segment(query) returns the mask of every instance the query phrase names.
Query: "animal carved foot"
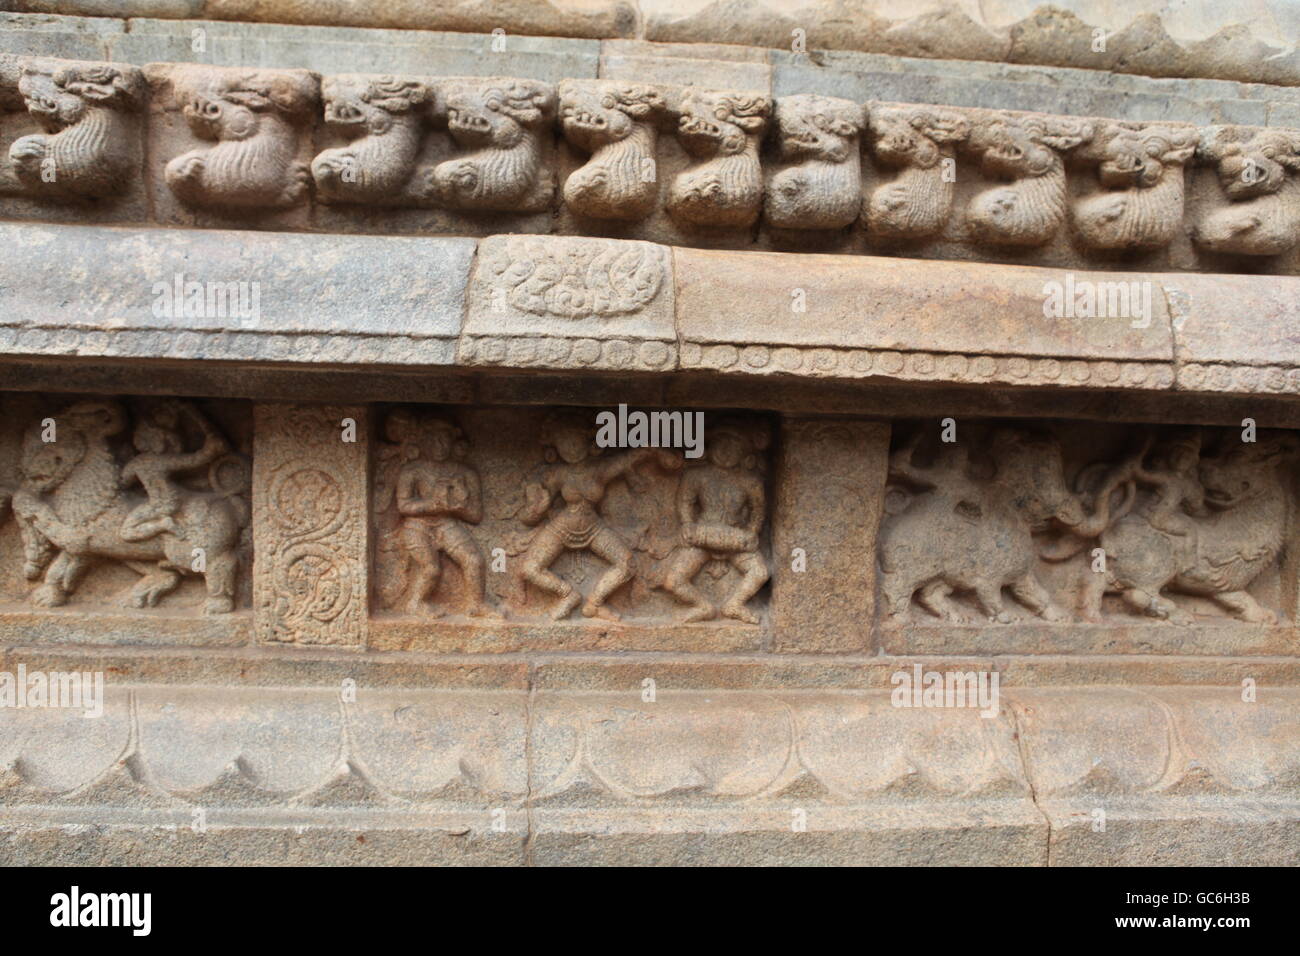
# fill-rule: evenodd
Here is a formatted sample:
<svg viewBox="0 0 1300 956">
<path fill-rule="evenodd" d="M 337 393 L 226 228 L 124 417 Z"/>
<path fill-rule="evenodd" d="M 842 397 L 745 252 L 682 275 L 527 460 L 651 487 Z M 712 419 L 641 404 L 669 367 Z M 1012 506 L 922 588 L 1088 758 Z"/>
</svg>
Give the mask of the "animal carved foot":
<svg viewBox="0 0 1300 956">
<path fill-rule="evenodd" d="M 36 606 L 50 608 L 61 606 L 67 602 L 67 594 L 59 587 L 49 584 L 42 584 L 32 594 L 30 600 Z"/>
<path fill-rule="evenodd" d="M 37 135 L 28 135 L 20 138 L 13 143 L 9 152 L 10 159 L 15 165 L 26 168 L 37 165 L 43 160 L 47 152 L 47 142 L 46 137 Z"/>
<path fill-rule="evenodd" d="M 167 169 L 167 177 L 169 181 L 194 181 L 201 177 L 205 167 L 205 162 L 202 156 L 193 155 L 188 157 L 182 157 L 172 162 Z"/>
<path fill-rule="evenodd" d="M 1052 605 L 1048 605 L 1039 613 L 1042 619 L 1051 623 L 1058 623 L 1067 621 L 1070 616 L 1067 612 L 1062 609 Z M 1100 615 L 1098 614 L 1095 619 L 1100 621 Z"/>
</svg>

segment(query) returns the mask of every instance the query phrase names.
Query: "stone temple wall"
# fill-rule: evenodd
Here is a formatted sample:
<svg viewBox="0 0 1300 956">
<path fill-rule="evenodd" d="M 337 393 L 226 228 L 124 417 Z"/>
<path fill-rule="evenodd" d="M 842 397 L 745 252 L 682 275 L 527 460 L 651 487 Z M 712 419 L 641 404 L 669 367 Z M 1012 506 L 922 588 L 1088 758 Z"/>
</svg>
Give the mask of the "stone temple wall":
<svg viewBox="0 0 1300 956">
<path fill-rule="evenodd" d="M 1300 862 L 1300 121 L 1282 10 L 1255 39 L 1209 15 L 1168 24 L 1166 56 L 1089 62 L 1075 40 L 1109 15 L 1109 4 L 1077 4 L 1079 19 L 1001 4 L 978 25 L 955 3 L 892 18 L 859 4 L 854 29 L 816 7 L 785 20 L 695 4 L 502 4 L 501 23 L 413 5 L 237 3 L 25 4 L 0 17 L 0 861 L 8 863 L 848 863 L 1077 865 Z M 104 682 L 94 706 L 62 699 L 83 676 Z M 805 20 L 809 52 L 775 50 Z M 638 441 L 642 423 L 676 441 Z"/>
</svg>

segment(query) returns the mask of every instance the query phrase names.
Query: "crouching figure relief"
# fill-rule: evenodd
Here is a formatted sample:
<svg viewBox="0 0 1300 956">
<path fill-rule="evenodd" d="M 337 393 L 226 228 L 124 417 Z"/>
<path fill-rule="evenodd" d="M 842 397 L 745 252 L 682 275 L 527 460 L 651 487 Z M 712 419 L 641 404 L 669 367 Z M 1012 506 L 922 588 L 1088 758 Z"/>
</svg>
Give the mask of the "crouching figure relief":
<svg viewBox="0 0 1300 956">
<path fill-rule="evenodd" d="M 664 449 L 638 448 L 607 455 L 593 445 L 591 428 L 581 421 L 558 418 L 546 422 L 542 439 L 552 463 L 547 465 L 539 481 L 525 485 L 525 507 L 519 517 L 526 526 L 541 526 L 523 556 L 522 579 L 558 599 L 550 611 L 553 620 L 563 620 L 581 603 L 583 616 L 617 620 L 620 616 L 606 605 L 607 598 L 633 578 L 632 548 L 606 521 L 599 510 L 610 484 L 620 478 L 630 479 L 635 470 L 649 463 L 666 472 L 679 471 L 684 463 L 681 454 Z M 585 598 L 572 584 L 549 569 L 565 551 L 589 551 L 610 565 Z"/>
<path fill-rule="evenodd" d="M 20 527 L 25 559 L 24 574 L 29 580 L 44 579 L 30 598 L 37 606 L 52 607 L 65 604 L 91 566 L 105 559 L 121 562 L 142 576 L 123 601 L 130 607 L 153 607 L 188 575 L 202 575 L 207 587 L 206 614 L 228 613 L 234 609 L 242 533 L 249 522 L 248 494 L 251 470 L 248 458 L 236 452 L 194 404 L 170 401 L 149 407 L 137 415 L 131 439 L 133 449 L 125 464 L 119 464 L 118 446 L 131 421 L 125 407 L 114 399 L 79 402 L 29 430 L 24 437 L 20 469 L 23 481 L 12 497 L 12 509 Z"/>
<path fill-rule="evenodd" d="M 669 561 L 663 588 L 691 608 L 685 622 L 712 620 L 720 615 L 751 624 L 759 624 L 759 617 L 745 605 L 770 578 L 770 570 L 760 548 L 760 536 L 765 520 L 766 509 L 763 477 L 756 467 L 757 455 L 765 446 L 765 434 L 756 441 L 740 428 L 727 427 L 712 430 L 706 443 L 707 463 L 686 469 L 678 486 L 676 499 L 682 542 Z M 741 577 L 719 608 L 692 582 L 710 561 L 718 565 L 723 573 L 730 564 Z"/>
</svg>

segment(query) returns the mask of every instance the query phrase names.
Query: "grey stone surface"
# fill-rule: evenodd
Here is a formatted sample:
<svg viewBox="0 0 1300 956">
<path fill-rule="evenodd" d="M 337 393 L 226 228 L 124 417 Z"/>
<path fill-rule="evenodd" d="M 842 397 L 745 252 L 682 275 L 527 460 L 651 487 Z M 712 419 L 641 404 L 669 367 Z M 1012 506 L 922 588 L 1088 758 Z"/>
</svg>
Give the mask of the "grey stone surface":
<svg viewBox="0 0 1300 956">
<path fill-rule="evenodd" d="M 450 362 L 462 315 L 464 290 L 475 245 L 473 240 L 346 236 L 324 237 L 290 234 L 207 231 L 162 231 L 53 226 L 0 226 L 8 252 L 0 266 L 0 347 L 9 353 L 108 355 L 172 354 L 191 358 L 300 361 L 369 361 L 435 365 Z M 251 284 L 241 314 L 193 316 L 175 308 L 162 316 L 178 275 L 186 282 L 203 282 L 206 312 L 208 284 L 257 283 L 257 308 L 254 314 Z"/>
<path fill-rule="evenodd" d="M 264 24 L 139 19 L 129 21 L 129 31 L 108 41 L 112 58 L 139 64 L 156 61 L 189 62 L 231 66 L 310 69 L 321 73 L 399 73 L 441 75 L 511 75 L 555 81 L 572 77 L 595 77 L 601 44 L 594 40 L 505 36 L 503 50 L 492 35 L 355 28 L 311 27 Z M 195 31 L 201 31 L 203 50 L 195 50 Z"/>
</svg>

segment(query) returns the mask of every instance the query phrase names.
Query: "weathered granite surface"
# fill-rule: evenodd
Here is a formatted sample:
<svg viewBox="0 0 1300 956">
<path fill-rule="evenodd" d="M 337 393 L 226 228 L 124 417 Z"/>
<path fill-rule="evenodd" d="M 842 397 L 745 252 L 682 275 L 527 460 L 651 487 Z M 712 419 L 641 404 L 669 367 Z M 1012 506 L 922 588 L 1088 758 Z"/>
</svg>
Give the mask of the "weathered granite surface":
<svg viewBox="0 0 1300 956">
<path fill-rule="evenodd" d="M 1007 1 L 981 7 L 820 4 L 776 12 L 758 2 L 325 5 L 161 0 L 138 4 L 36 4 L 0 17 L 0 709 L 0 861 L 19 864 L 912 864 L 1091 865 L 1300 863 L 1300 448 L 1298 103 L 1288 85 L 1294 53 L 1284 7 L 1239 26 L 1230 10 L 1074 3 L 1074 15 Z M 1100 70 L 1218 77 L 1181 82 Z"/>
</svg>

